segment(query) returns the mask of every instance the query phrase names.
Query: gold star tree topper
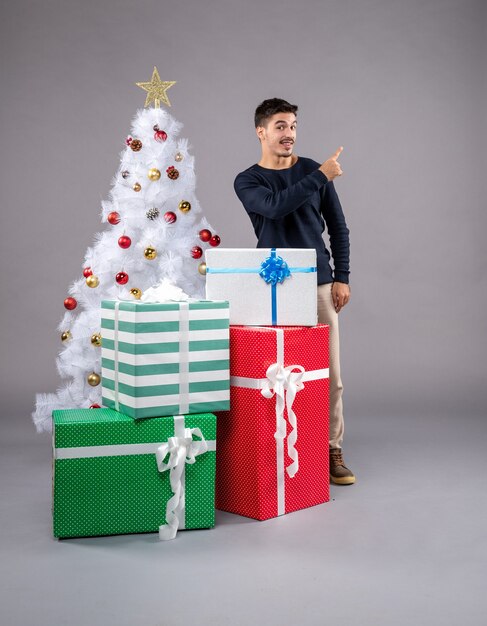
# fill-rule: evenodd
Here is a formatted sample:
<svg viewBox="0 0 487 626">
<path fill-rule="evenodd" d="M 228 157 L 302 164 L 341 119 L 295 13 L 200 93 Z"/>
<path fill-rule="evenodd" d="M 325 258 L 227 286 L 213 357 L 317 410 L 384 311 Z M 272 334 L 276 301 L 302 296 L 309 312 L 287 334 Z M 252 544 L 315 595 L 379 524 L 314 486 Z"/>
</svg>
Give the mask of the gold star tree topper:
<svg viewBox="0 0 487 626">
<path fill-rule="evenodd" d="M 176 83 L 176 81 L 161 81 L 157 68 L 154 66 L 152 77 L 150 82 L 138 82 L 136 85 L 148 92 L 144 106 L 148 107 L 153 100 L 155 108 L 160 108 L 161 100 L 166 106 L 171 106 L 171 105 L 167 96 L 166 91 Z"/>
</svg>

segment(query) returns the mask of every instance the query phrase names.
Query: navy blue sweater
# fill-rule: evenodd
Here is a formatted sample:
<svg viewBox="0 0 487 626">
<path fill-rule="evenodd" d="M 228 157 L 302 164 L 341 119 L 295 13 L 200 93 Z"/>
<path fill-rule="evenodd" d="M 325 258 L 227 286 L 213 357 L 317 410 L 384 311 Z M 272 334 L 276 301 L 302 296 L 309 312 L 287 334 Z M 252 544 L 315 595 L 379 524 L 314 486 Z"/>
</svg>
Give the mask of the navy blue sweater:
<svg viewBox="0 0 487 626">
<path fill-rule="evenodd" d="M 299 157 L 296 163 L 289 168 L 278 170 L 264 168 L 256 164 L 237 175 L 234 184 L 235 191 L 249 215 L 258 239 L 257 248 L 315 248 L 317 253 L 318 285 L 335 281 L 349 283 L 349 232 L 339 200 L 333 184 L 319 169 L 320 164 L 308 158 Z M 330 255 L 322 237 L 326 225 L 328 232 L 334 267 L 334 273 L 330 265 Z"/>
</svg>

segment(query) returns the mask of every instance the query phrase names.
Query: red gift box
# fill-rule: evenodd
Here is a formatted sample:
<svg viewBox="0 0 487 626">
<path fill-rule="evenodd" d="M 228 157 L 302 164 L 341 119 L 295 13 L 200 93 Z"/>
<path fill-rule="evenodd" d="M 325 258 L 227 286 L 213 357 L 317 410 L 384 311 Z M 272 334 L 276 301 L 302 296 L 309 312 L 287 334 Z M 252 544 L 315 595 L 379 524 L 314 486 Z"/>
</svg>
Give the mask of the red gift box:
<svg viewBox="0 0 487 626">
<path fill-rule="evenodd" d="M 329 501 L 329 369 L 328 326 L 321 324 L 314 327 L 264 327 L 230 326 L 230 373 L 231 377 L 230 412 L 219 413 L 217 428 L 216 508 L 260 520 L 267 519 Z"/>
</svg>

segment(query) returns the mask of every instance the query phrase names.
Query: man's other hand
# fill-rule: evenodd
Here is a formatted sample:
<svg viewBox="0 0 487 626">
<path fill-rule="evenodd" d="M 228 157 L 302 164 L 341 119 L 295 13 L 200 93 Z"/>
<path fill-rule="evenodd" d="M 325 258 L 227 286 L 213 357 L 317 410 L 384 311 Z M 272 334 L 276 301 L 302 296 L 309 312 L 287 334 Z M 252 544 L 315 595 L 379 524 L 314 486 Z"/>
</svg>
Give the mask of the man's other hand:
<svg viewBox="0 0 487 626">
<path fill-rule="evenodd" d="M 349 285 L 344 283 L 338 282 L 333 282 L 332 287 L 331 294 L 334 307 L 337 313 L 349 302 L 350 298 L 350 289 Z"/>
</svg>

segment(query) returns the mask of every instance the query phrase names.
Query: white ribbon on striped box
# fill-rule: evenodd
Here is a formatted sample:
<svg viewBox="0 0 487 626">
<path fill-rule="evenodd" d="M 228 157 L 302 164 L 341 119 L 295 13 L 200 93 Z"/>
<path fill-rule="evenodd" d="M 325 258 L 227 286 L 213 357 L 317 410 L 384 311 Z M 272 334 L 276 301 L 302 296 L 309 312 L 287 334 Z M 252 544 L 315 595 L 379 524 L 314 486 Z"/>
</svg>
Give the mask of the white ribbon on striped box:
<svg viewBox="0 0 487 626">
<path fill-rule="evenodd" d="M 231 376 L 230 381 L 231 386 L 260 390 L 262 395 L 269 400 L 275 396 L 276 431 L 274 435 L 276 440 L 278 507 L 278 515 L 285 515 L 285 470 L 291 479 L 299 471 L 299 458 L 296 446 L 298 436 L 297 417 L 293 409 L 293 404 L 297 393 L 304 388 L 304 382 L 329 378 L 329 368 L 306 371 L 301 365 L 291 365 L 284 368 L 284 329 L 265 327 L 266 329 L 276 331 L 276 341 L 277 361 L 269 366 L 266 372 L 266 378 L 255 378 Z M 287 451 L 292 463 L 285 469 L 284 458 L 284 442 L 287 430 L 284 408 L 287 408 L 287 416 L 291 429 L 287 439 Z"/>
</svg>

